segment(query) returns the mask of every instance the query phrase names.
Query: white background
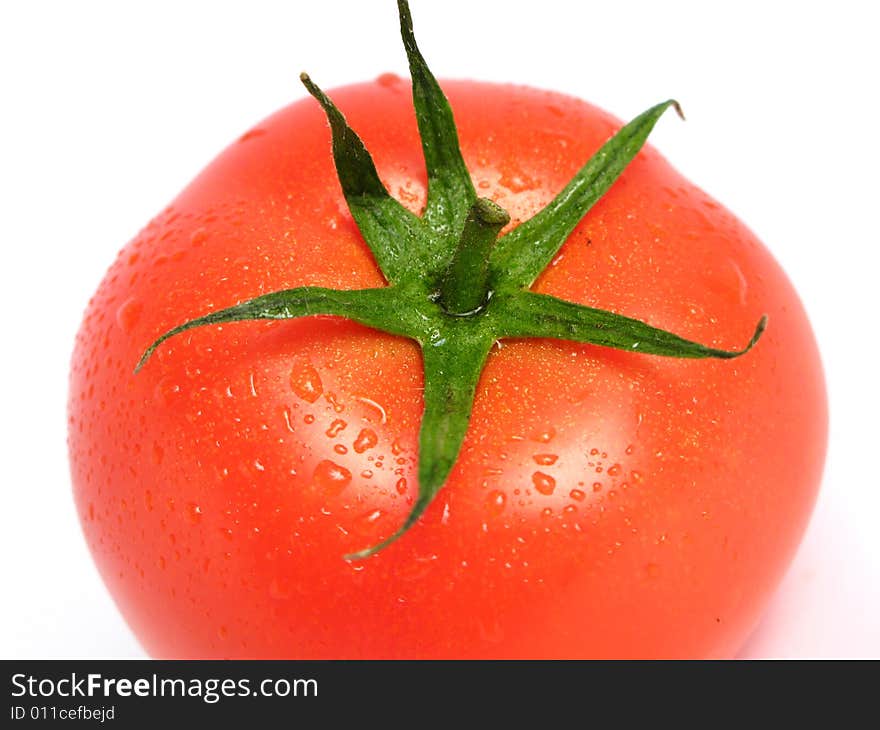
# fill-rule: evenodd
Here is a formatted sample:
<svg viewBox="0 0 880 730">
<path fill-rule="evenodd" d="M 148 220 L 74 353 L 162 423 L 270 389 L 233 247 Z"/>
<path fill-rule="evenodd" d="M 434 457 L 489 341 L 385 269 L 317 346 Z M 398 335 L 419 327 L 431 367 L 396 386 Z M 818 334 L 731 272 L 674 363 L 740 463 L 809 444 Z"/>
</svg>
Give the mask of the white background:
<svg viewBox="0 0 880 730">
<path fill-rule="evenodd" d="M 86 302 L 118 250 L 228 143 L 269 113 L 304 94 L 296 76 L 305 68 L 326 88 L 406 68 L 392 0 L 301 2 L 7 2 L 0 6 L 0 291 L 2 298 L 0 528 L 3 597 L 0 601 L 0 657 L 138 657 L 144 654 L 121 619 L 90 561 L 73 508 L 65 447 L 66 376 L 74 334 Z M 689 117 L 686 125 L 669 118 L 659 124 L 651 141 L 683 172 L 743 218 L 781 261 L 804 300 L 820 342 L 828 377 L 832 419 L 829 460 L 817 510 L 803 547 L 743 657 L 880 657 L 880 490 L 876 323 L 880 240 L 877 70 L 880 66 L 871 2 L 613 2 L 412 0 L 421 45 L 437 76 L 520 82 L 582 96 L 627 119 L 669 95 L 680 99 Z"/>
</svg>

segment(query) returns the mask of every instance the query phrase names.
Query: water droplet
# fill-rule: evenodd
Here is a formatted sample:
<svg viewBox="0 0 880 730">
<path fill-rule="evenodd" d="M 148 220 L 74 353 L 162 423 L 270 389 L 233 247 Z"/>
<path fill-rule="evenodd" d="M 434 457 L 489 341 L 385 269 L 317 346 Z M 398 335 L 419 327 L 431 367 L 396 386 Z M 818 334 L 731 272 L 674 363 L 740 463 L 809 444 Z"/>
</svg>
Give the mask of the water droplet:
<svg viewBox="0 0 880 730">
<path fill-rule="evenodd" d="M 506 494 L 498 490 L 495 490 L 488 494 L 487 504 L 490 514 L 496 516 L 500 514 L 504 511 L 506 503 Z"/>
<path fill-rule="evenodd" d="M 558 456 L 554 454 L 537 454 L 532 457 L 536 463 L 540 465 L 546 465 L 548 466 L 554 464 L 558 460 Z"/>
<path fill-rule="evenodd" d="M 208 233 L 205 227 L 200 227 L 193 231 L 190 237 L 190 244 L 194 247 L 199 247 L 204 244 L 208 237 Z"/>
<path fill-rule="evenodd" d="M 130 297 L 117 309 L 116 316 L 117 323 L 124 333 L 129 333 L 133 330 L 140 318 L 144 306 L 135 297 Z"/>
<path fill-rule="evenodd" d="M 361 472 L 360 476 L 363 478 L 368 479 L 372 478 L 373 474 L 374 473 L 370 470 L 365 469 Z"/>
<path fill-rule="evenodd" d="M 266 130 L 259 128 L 255 128 L 246 132 L 238 138 L 238 142 L 243 143 L 256 138 L 262 136 L 266 134 Z"/>
<path fill-rule="evenodd" d="M 532 476 L 532 480 L 536 490 L 540 493 L 546 495 L 552 495 L 556 486 L 556 481 L 553 477 L 543 473 L 544 472 L 535 472 Z"/>
<path fill-rule="evenodd" d="M 376 83 L 385 88 L 393 89 L 398 88 L 402 82 L 401 77 L 393 73 L 387 72 L 379 75 L 376 80 Z"/>
<path fill-rule="evenodd" d="M 609 476 L 616 477 L 621 473 L 621 468 L 620 464 L 615 464 L 609 468 L 607 472 Z"/>
<path fill-rule="evenodd" d="M 402 203 L 408 207 L 415 206 L 420 200 L 420 195 L 416 192 L 409 189 L 410 184 L 408 181 L 406 187 L 398 186 L 397 191 L 397 197 Z"/>
<path fill-rule="evenodd" d="M 556 433 L 554 427 L 549 427 L 535 433 L 531 436 L 532 440 L 541 443 L 548 443 L 555 437 Z"/>
<path fill-rule="evenodd" d="M 385 514 L 382 510 L 378 509 L 374 509 L 361 516 L 358 521 L 364 525 L 371 525 L 378 521 Z"/>
<path fill-rule="evenodd" d="M 294 365 L 291 371 L 290 378 L 290 385 L 295 394 L 304 400 L 310 403 L 314 403 L 323 394 L 323 386 L 319 375 L 313 366 L 306 361 L 301 361 Z"/>
<path fill-rule="evenodd" d="M 339 402 L 335 393 L 328 392 L 325 397 L 328 402 L 336 413 L 341 413 L 345 410 L 344 406 Z"/>
<path fill-rule="evenodd" d="M 626 448 L 625 452 L 627 455 L 631 455 L 634 451 L 634 445 L 630 445 Z"/>
<path fill-rule="evenodd" d="M 362 429 L 359 434 L 353 445 L 355 452 L 360 454 L 376 445 L 378 441 L 377 435 L 370 429 Z"/>
<path fill-rule="evenodd" d="M 330 426 L 325 433 L 329 437 L 333 438 L 337 436 L 341 431 L 345 429 L 347 425 L 346 421 L 339 419 L 337 419 L 332 422 Z"/>
<path fill-rule="evenodd" d="M 502 169 L 502 174 L 499 178 L 499 183 L 509 190 L 514 193 L 522 193 L 534 189 L 537 185 L 536 181 L 523 171 L 523 170 L 512 164 L 508 164 L 505 168 Z"/>
<path fill-rule="evenodd" d="M 585 499 L 586 495 L 584 491 L 577 489 L 572 489 L 569 494 L 570 498 L 576 501 L 582 501 Z"/>
<path fill-rule="evenodd" d="M 285 405 L 282 410 L 282 414 L 284 419 L 287 430 L 292 433 L 295 433 L 291 420 L 291 414 L 290 409 Z"/>
<path fill-rule="evenodd" d="M 407 480 L 404 478 L 400 478 L 396 484 L 396 491 L 401 495 L 405 494 L 407 490 Z"/>
<path fill-rule="evenodd" d="M 198 523 L 202 516 L 202 512 L 201 508 L 198 504 L 190 502 L 187 506 L 187 512 L 186 512 L 188 520 L 193 524 Z"/>
<path fill-rule="evenodd" d="M 181 393 L 181 386 L 170 376 L 165 376 L 158 381 L 155 390 L 156 397 L 162 401 L 166 405 L 172 404 Z"/>
<path fill-rule="evenodd" d="M 348 451 L 347 447 L 342 444 L 337 444 L 335 445 L 334 446 L 334 451 L 338 454 L 343 455 L 347 453 Z"/>
<path fill-rule="evenodd" d="M 355 396 L 355 399 L 374 409 L 378 412 L 380 419 L 380 423 L 384 425 L 387 423 L 387 414 L 383 406 L 377 402 L 371 399 L 365 397 Z"/>
<path fill-rule="evenodd" d="M 592 484 L 592 488 L 593 492 L 598 492 L 602 490 L 603 486 L 604 485 L 600 482 L 595 482 Z"/>
<path fill-rule="evenodd" d="M 336 495 L 342 492 L 348 485 L 351 481 L 352 475 L 349 470 L 329 460 L 322 460 L 315 468 L 312 479 L 314 484 L 324 491 L 327 495 Z"/>
<path fill-rule="evenodd" d="M 306 414 L 303 419 L 304 422 L 309 425 L 314 423 L 315 419 L 314 415 L 310 414 Z"/>
</svg>

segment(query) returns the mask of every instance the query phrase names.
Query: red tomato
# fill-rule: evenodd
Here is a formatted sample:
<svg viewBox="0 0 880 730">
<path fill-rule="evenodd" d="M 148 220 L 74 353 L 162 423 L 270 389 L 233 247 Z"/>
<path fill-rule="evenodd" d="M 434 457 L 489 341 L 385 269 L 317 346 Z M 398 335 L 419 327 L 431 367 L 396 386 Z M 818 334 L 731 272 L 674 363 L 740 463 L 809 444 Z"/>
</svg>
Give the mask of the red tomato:
<svg viewBox="0 0 880 730">
<path fill-rule="evenodd" d="M 151 340 L 181 322 L 263 293 L 306 284 L 350 289 L 384 283 L 348 212 L 334 170 L 326 121 L 310 98 L 289 106 L 237 140 L 120 253 L 91 302 L 76 343 L 70 389 L 70 449 L 75 496 L 86 537 L 106 583 L 146 650 L 158 657 L 420 658 L 541 657 L 730 657 L 743 645 L 793 555 L 813 505 L 824 458 L 827 418 L 822 370 L 810 326 L 790 282 L 765 248 L 743 224 L 646 147 L 578 227 L 533 289 L 577 302 L 616 311 L 715 347 L 740 348 L 761 314 L 771 323 L 759 346 L 737 360 L 677 360 L 560 341 L 505 341 L 493 351 L 480 381 L 466 442 L 450 479 L 414 529 L 372 558 L 351 563 L 342 557 L 392 534 L 413 507 L 423 376 L 416 344 L 333 317 L 195 329 L 167 342 L 137 377 L 132 369 Z M 486 83 L 444 83 L 457 118 L 464 157 L 479 193 L 505 206 L 516 225 L 545 206 L 620 124 L 605 112 L 560 94 Z M 425 204 L 425 172 L 408 83 L 390 75 L 331 94 L 366 143 L 389 190 L 415 213 Z"/>
</svg>

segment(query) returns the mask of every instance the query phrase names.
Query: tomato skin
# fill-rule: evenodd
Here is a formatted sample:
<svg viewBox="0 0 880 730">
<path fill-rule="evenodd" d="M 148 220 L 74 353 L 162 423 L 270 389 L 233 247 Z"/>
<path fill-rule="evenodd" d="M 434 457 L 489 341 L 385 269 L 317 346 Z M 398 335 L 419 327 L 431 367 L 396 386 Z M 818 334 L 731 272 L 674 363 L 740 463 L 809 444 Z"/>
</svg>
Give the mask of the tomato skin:
<svg viewBox="0 0 880 730">
<path fill-rule="evenodd" d="M 260 294 L 304 284 L 356 289 L 384 283 L 347 210 L 333 169 L 328 129 L 317 103 L 304 99 L 277 113 L 228 148 L 120 253 L 89 305 L 74 351 L 69 403 L 71 467 L 77 508 L 94 558 L 122 613 L 154 657 L 359 658 L 732 657 L 749 635 L 797 547 L 815 501 L 827 440 L 827 406 L 820 360 L 807 318 L 792 286 L 766 249 L 735 217 L 687 181 L 648 146 L 579 226 L 534 289 L 637 318 L 705 344 L 732 349 L 744 345 L 761 314 L 769 314 L 769 328 L 757 348 L 736 361 L 676 360 L 558 341 L 510 341 L 494 351 L 481 379 L 468 437 L 450 480 L 416 527 L 372 559 L 349 564 L 341 555 L 374 544 L 402 522 L 416 493 L 416 442 L 421 410 L 422 365 L 416 344 L 331 317 L 197 329 L 165 343 L 137 376 L 132 368 L 150 341 L 177 323 Z M 479 192 L 507 208 L 515 225 L 545 205 L 620 123 L 584 102 L 548 92 L 473 81 L 443 83 L 457 117 L 464 156 Z M 425 176 L 408 83 L 385 76 L 331 94 L 367 145 L 389 190 L 416 213 L 425 201 Z"/>
</svg>

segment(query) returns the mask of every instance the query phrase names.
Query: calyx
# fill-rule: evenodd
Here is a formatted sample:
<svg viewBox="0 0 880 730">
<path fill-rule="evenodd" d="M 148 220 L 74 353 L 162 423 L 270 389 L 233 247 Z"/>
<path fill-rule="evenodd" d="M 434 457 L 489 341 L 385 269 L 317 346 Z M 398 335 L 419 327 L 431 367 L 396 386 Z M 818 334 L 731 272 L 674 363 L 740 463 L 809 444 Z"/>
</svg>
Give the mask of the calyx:
<svg viewBox="0 0 880 730">
<path fill-rule="evenodd" d="M 137 364 L 136 373 L 165 340 L 193 328 L 236 321 L 288 319 L 317 315 L 343 316 L 368 327 L 415 340 L 422 350 L 424 373 L 424 412 L 419 436 L 418 497 L 402 526 L 383 542 L 345 557 L 350 560 L 368 557 L 400 538 L 419 518 L 443 486 L 457 458 L 467 430 L 478 380 L 491 349 L 502 338 L 555 338 L 656 355 L 683 358 L 735 358 L 748 352 L 758 341 L 768 321 L 763 316 L 743 350 L 716 350 L 619 314 L 587 307 L 528 290 L 555 255 L 573 230 L 639 152 L 658 119 L 671 106 L 681 115 L 677 101 L 668 100 L 651 107 L 623 127 L 594 154 L 547 207 L 498 239 L 498 234 L 510 217 L 494 202 L 478 198 L 461 154 L 451 107 L 417 47 L 407 0 L 398 0 L 401 32 L 411 71 L 414 104 L 428 175 L 427 203 L 422 216 L 416 216 L 390 195 L 380 179 L 368 150 L 333 103 L 305 73 L 300 79 L 326 113 L 332 133 L 332 151 L 339 180 L 351 214 L 389 285 L 360 291 L 302 287 L 267 294 L 177 325 L 153 342 Z"/>
</svg>

